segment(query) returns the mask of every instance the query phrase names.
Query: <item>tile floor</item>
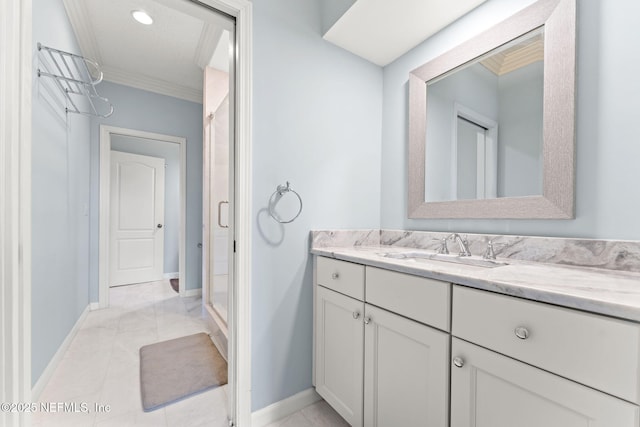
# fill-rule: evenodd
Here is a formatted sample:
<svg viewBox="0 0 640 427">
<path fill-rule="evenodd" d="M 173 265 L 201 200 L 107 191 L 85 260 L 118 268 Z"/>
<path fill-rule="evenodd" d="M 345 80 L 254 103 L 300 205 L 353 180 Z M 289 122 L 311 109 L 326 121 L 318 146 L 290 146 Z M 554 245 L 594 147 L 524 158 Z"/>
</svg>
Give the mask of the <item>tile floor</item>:
<svg viewBox="0 0 640 427">
<path fill-rule="evenodd" d="M 334 411 L 325 401 L 321 400 L 283 419 L 270 424 L 266 427 L 349 427 L 349 424 Z"/>
<path fill-rule="evenodd" d="M 88 411 L 47 413 L 39 412 L 32 417 L 32 427 L 124 427 L 128 426 L 173 427 L 227 427 L 227 386 L 219 387 L 148 413 L 143 412 L 140 397 L 139 370 L 139 348 L 144 345 L 201 332 L 210 332 L 201 318 L 201 298 L 181 298 L 172 290 L 168 281 L 116 287 L 110 290 L 110 308 L 89 312 L 78 332 L 41 395 L 38 402 L 71 402 L 87 405 Z M 326 402 L 320 401 L 268 426 L 270 427 L 319 427 L 348 425 Z M 95 405 L 110 405 L 110 411 L 97 411 Z"/>
</svg>

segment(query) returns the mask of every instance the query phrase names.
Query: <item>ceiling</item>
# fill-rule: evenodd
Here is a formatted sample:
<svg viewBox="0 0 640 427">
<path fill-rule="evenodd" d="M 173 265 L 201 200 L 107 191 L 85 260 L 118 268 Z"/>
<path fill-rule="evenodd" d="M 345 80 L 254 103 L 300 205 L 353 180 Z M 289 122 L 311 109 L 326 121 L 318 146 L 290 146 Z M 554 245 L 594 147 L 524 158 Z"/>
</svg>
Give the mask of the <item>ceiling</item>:
<svg viewBox="0 0 640 427">
<path fill-rule="evenodd" d="M 380 66 L 385 66 L 413 48 L 432 35 L 486 1 L 481 0 L 357 0 L 324 35 L 325 39 Z"/>
<path fill-rule="evenodd" d="M 522 37 L 507 45 L 495 52 L 491 52 L 490 56 L 479 62 L 496 75 L 500 76 L 508 73 L 533 63 L 544 60 L 544 41 L 542 31 L 536 31 L 536 35 Z"/>
<path fill-rule="evenodd" d="M 178 0 L 63 0 L 83 55 L 101 64 L 105 80 L 196 102 L 202 102 L 203 68 L 208 65 L 223 71 L 229 71 L 229 36 L 234 24 L 230 19 L 207 10 L 191 2 Z M 380 66 L 386 65 L 486 0 L 357 0 L 325 34 L 324 38 Z M 132 10 L 145 10 L 155 22 L 149 26 L 139 24 L 131 16 Z"/>
<path fill-rule="evenodd" d="M 82 51 L 82 55 L 99 63 L 104 74 L 105 80 L 200 103 L 202 102 L 203 69 L 207 64 L 223 71 L 228 71 L 229 61 L 229 30 L 233 28 L 233 21 L 191 3 L 177 0 L 64 0 L 65 7 Z M 134 10 L 145 10 L 154 20 L 153 25 L 143 25 L 135 21 L 130 14 Z"/>
</svg>

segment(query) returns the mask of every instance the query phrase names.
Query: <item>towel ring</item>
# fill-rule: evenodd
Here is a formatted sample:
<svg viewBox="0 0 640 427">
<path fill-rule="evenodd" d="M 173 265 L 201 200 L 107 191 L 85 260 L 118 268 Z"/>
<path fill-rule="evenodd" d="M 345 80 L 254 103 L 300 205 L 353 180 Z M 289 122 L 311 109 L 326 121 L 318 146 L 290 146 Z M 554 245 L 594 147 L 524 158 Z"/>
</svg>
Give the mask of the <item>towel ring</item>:
<svg viewBox="0 0 640 427">
<path fill-rule="evenodd" d="M 272 218 L 278 222 L 284 224 L 293 222 L 300 214 L 303 208 L 303 203 L 300 195 L 290 187 L 290 184 L 287 180 L 286 185 L 278 185 L 276 190 L 271 196 L 269 200 L 269 213 Z M 273 210 L 275 205 L 285 193 L 289 192 L 293 193 L 299 200 L 299 209 L 295 216 L 289 220 L 284 220 L 280 219 L 278 215 Z"/>
</svg>

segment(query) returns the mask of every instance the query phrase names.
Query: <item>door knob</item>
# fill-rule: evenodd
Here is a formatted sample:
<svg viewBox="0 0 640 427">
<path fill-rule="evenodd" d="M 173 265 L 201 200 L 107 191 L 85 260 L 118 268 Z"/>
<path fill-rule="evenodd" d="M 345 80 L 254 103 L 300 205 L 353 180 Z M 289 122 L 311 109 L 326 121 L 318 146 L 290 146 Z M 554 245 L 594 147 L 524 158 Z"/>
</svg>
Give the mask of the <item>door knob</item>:
<svg viewBox="0 0 640 427">
<path fill-rule="evenodd" d="M 157 224 L 157 228 L 159 229 L 163 227 L 163 225 L 161 224 Z"/>
<path fill-rule="evenodd" d="M 461 357 L 454 357 L 453 362 L 453 363 L 456 367 L 460 368 L 464 366 L 464 359 Z"/>
</svg>

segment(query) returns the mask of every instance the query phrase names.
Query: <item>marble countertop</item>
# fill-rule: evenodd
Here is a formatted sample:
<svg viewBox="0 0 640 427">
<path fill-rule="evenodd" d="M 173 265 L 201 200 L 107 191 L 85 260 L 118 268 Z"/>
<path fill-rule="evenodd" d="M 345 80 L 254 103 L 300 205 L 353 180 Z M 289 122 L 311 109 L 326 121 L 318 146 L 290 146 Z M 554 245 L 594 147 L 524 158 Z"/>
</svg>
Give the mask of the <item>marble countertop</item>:
<svg viewBox="0 0 640 427">
<path fill-rule="evenodd" d="M 415 258 L 395 259 L 382 256 L 381 254 L 393 252 L 413 252 L 420 251 L 412 248 L 381 245 L 372 246 L 320 247 L 312 248 L 311 253 L 318 255 L 454 283 L 475 288 L 605 315 L 633 321 L 640 322 L 640 273 L 610 270 L 588 267 L 578 267 L 508 259 L 497 259 L 509 264 L 493 268 L 481 267 Z"/>
</svg>

